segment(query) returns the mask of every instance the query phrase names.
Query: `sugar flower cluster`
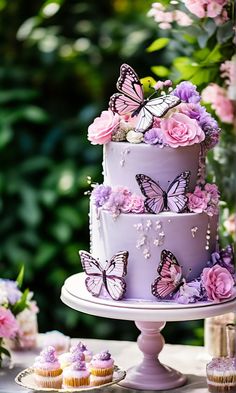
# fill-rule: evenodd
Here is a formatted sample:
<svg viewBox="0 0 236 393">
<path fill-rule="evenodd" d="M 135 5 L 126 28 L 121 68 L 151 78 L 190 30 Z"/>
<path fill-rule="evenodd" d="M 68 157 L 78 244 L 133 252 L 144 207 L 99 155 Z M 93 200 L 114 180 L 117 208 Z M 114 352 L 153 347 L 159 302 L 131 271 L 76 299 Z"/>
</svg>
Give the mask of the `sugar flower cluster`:
<svg viewBox="0 0 236 393">
<path fill-rule="evenodd" d="M 112 112 L 111 110 L 103 111 L 100 117 L 97 117 L 88 129 L 88 139 L 93 144 L 104 144 L 113 141 L 127 141 L 131 143 L 144 143 L 154 145 L 158 145 L 159 147 L 168 146 L 175 148 L 182 146 L 189 146 L 198 143 L 203 143 L 207 149 L 213 148 L 218 143 L 219 137 L 219 129 L 216 121 L 206 110 L 200 103 L 201 97 L 195 86 L 191 83 L 185 81 L 178 84 L 171 93 L 180 99 L 181 103 L 177 106 L 169 110 L 162 118 L 154 117 L 152 125 L 145 133 L 136 131 L 135 128 L 137 117 L 130 114 L 122 116 Z M 168 85 L 164 82 L 156 83 L 156 90 L 163 89 Z"/>
<path fill-rule="evenodd" d="M 199 213 L 204 212 L 208 215 L 210 216 L 217 215 L 219 211 L 219 207 L 220 194 L 217 185 L 208 183 L 201 187 L 200 186 L 196 186 L 193 193 L 187 193 L 188 201 L 188 208 L 190 212 Z"/>
<path fill-rule="evenodd" d="M 174 299 L 179 303 L 187 304 L 188 303 L 193 303 L 197 301 L 212 301 L 219 302 L 230 298 L 233 294 L 233 289 L 236 283 L 235 279 L 234 256 L 232 246 L 228 246 L 217 253 L 218 252 L 213 253 L 207 267 L 204 268 L 199 278 L 190 282 L 184 282 L 174 296 Z"/>
<path fill-rule="evenodd" d="M 103 185 L 96 185 L 92 192 L 92 199 L 94 203 L 97 208 L 101 208 L 108 211 L 115 217 L 122 213 L 144 213 L 144 197 L 136 194 L 132 194 L 127 187 L 116 187 L 112 188 L 108 186 L 101 184 Z"/>
</svg>

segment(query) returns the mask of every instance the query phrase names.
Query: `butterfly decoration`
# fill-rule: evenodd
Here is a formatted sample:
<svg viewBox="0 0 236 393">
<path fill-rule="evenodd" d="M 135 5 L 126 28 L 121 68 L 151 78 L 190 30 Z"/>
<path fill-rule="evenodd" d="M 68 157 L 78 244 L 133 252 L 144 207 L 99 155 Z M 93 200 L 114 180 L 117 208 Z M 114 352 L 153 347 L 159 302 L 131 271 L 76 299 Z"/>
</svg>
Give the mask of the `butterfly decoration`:
<svg viewBox="0 0 236 393">
<path fill-rule="evenodd" d="M 120 93 L 113 94 L 110 99 L 109 106 L 112 111 L 120 115 L 124 115 L 130 113 L 132 117 L 136 116 L 138 117 L 135 131 L 144 132 L 151 126 L 155 117 L 160 117 L 167 113 L 169 109 L 173 108 L 181 102 L 179 98 L 173 95 L 165 95 L 151 99 L 151 98 L 156 92 L 153 93 L 149 98 L 145 99 L 142 85 L 135 71 L 127 64 L 122 64 L 120 70 L 120 76 L 117 82 L 117 88 Z"/>
<path fill-rule="evenodd" d="M 119 300 L 123 297 L 126 290 L 126 285 L 125 281 L 123 277 L 127 274 L 128 252 L 126 251 L 122 251 L 117 253 L 107 262 L 105 266 L 101 265 L 100 261 L 94 258 L 89 252 L 80 250 L 79 253 L 83 269 L 87 275 L 85 282 L 87 289 L 93 296 L 98 297 L 104 287 L 113 300 Z"/>
<path fill-rule="evenodd" d="M 147 212 L 157 214 L 165 210 L 169 210 L 178 213 L 183 211 L 186 207 L 188 199 L 186 195 L 187 190 L 190 179 L 190 171 L 185 171 L 179 175 L 171 182 L 166 191 L 162 189 L 162 187 L 148 176 L 143 174 L 136 175 L 136 179 L 143 195 L 146 197 L 144 204 Z"/>
<path fill-rule="evenodd" d="M 185 281 L 182 274 L 182 269 L 177 260 L 175 256 L 169 251 L 163 250 L 161 254 L 161 260 L 157 270 L 159 276 L 155 280 L 151 286 L 151 290 L 153 295 L 159 299 L 165 299 L 167 298 L 179 289 L 180 286 L 184 284 Z"/>
</svg>

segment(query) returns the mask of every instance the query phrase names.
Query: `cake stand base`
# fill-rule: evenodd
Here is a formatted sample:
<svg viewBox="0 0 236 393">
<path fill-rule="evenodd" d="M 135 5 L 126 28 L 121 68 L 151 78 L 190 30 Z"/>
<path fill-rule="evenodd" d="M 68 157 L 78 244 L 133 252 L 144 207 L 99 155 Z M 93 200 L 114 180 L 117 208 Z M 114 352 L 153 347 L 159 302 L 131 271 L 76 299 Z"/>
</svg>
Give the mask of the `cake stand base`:
<svg viewBox="0 0 236 393">
<path fill-rule="evenodd" d="M 138 347 L 143 352 L 143 359 L 140 364 L 127 370 L 127 374 L 125 380 L 120 382 L 120 385 L 124 387 L 143 390 L 163 390 L 170 389 L 184 385 L 186 382 L 186 377 L 177 371 L 167 366 L 161 364 L 158 358 L 158 356 L 162 349 L 165 342 L 163 337 L 160 332 L 165 327 L 165 322 L 134 322 L 141 332 L 137 340 Z"/>
</svg>

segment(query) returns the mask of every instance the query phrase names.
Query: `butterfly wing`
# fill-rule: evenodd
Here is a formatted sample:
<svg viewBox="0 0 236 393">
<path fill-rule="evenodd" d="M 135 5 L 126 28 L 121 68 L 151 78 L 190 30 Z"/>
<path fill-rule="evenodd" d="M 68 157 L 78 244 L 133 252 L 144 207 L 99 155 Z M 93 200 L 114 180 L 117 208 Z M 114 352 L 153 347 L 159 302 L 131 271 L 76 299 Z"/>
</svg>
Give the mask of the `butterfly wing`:
<svg viewBox="0 0 236 393">
<path fill-rule="evenodd" d="M 152 125 L 153 121 L 153 117 L 152 113 L 148 110 L 147 110 L 146 106 L 147 105 L 143 106 L 139 112 L 138 117 L 137 123 L 135 129 L 135 131 L 140 132 L 144 132 Z"/>
<path fill-rule="evenodd" d="M 155 296 L 160 299 L 165 299 L 175 291 L 181 284 L 183 280 L 182 273 L 182 269 L 174 255 L 169 251 L 163 250 L 161 254 L 161 259 L 160 263 L 158 267 L 158 276 L 153 283 L 151 287 L 152 293 Z"/>
<path fill-rule="evenodd" d="M 137 74 L 136 73 L 133 69 L 133 68 L 126 64 L 122 64 L 120 70 L 120 76 L 117 82 L 117 89 L 126 96 L 130 97 L 133 100 L 140 104 L 142 104 L 144 100 L 144 98 L 143 89 Z"/>
<path fill-rule="evenodd" d="M 98 297 L 101 291 L 103 284 L 103 273 L 102 275 L 103 270 L 98 261 L 89 253 L 81 250 L 79 253 L 83 269 L 88 276 L 85 280 L 85 284 L 87 288 L 88 291 L 94 296 Z"/>
<path fill-rule="evenodd" d="M 111 259 L 107 264 L 105 268 L 105 286 L 110 296 L 115 300 L 119 300 L 123 297 L 126 290 L 126 284 L 123 278 L 127 273 L 128 253 L 127 251 L 121 251 L 114 255 Z"/>
<path fill-rule="evenodd" d="M 124 115 L 128 113 L 132 113 L 139 108 L 140 104 L 135 101 L 129 97 L 123 94 L 115 93 L 117 94 L 113 94 L 110 99 L 109 106 L 112 111 L 119 114 L 120 115 Z"/>
<path fill-rule="evenodd" d="M 136 174 L 136 179 L 140 188 L 142 193 L 146 198 L 145 202 L 144 202 L 146 210 L 150 213 L 152 213 L 156 214 L 162 211 L 163 211 L 164 207 L 164 197 L 163 199 L 164 192 L 160 186 L 148 176 L 143 174 L 138 174 L 137 176 Z"/>
<path fill-rule="evenodd" d="M 167 95 L 149 100 L 146 102 L 145 107 L 153 116 L 157 117 L 161 117 L 167 113 L 169 109 L 173 108 L 181 102 L 181 100 L 177 97 L 173 95 Z"/>
<path fill-rule="evenodd" d="M 190 179 L 190 171 L 185 171 L 175 178 L 173 182 L 169 185 L 167 192 L 167 203 L 168 209 L 172 211 L 177 213 L 182 212 L 185 208 L 187 204 L 188 199 L 186 195 L 186 194 Z"/>
</svg>

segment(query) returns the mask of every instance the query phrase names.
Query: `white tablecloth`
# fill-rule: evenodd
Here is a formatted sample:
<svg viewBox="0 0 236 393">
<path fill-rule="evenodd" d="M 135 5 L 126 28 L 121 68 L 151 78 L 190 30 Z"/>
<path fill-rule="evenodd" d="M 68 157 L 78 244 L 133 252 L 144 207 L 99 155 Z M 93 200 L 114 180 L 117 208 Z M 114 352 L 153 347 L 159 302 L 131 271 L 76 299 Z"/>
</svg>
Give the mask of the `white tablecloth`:
<svg viewBox="0 0 236 393">
<path fill-rule="evenodd" d="M 172 393 L 208 393 L 206 382 L 205 371 L 206 364 L 210 359 L 203 347 L 176 345 L 170 345 L 166 344 L 160 355 L 161 362 L 176 369 L 181 372 L 187 375 L 188 381 L 186 385 L 176 389 L 171 390 Z M 137 364 L 142 359 L 142 355 L 137 346 L 136 342 L 118 341 L 108 341 L 88 339 L 81 339 L 94 352 L 99 352 L 100 350 L 109 349 L 117 365 L 121 368 L 126 370 L 130 367 Z M 23 369 L 32 365 L 35 357 L 40 349 L 37 350 L 24 352 L 13 352 L 13 358 L 14 367 L 11 369 L 4 369 L 0 370 L 0 393 L 25 393 L 28 391 L 20 387 L 14 381 L 15 376 Z M 103 389 L 95 390 L 98 392 L 116 393 L 141 392 L 136 390 L 126 389 L 116 385 Z"/>
</svg>

